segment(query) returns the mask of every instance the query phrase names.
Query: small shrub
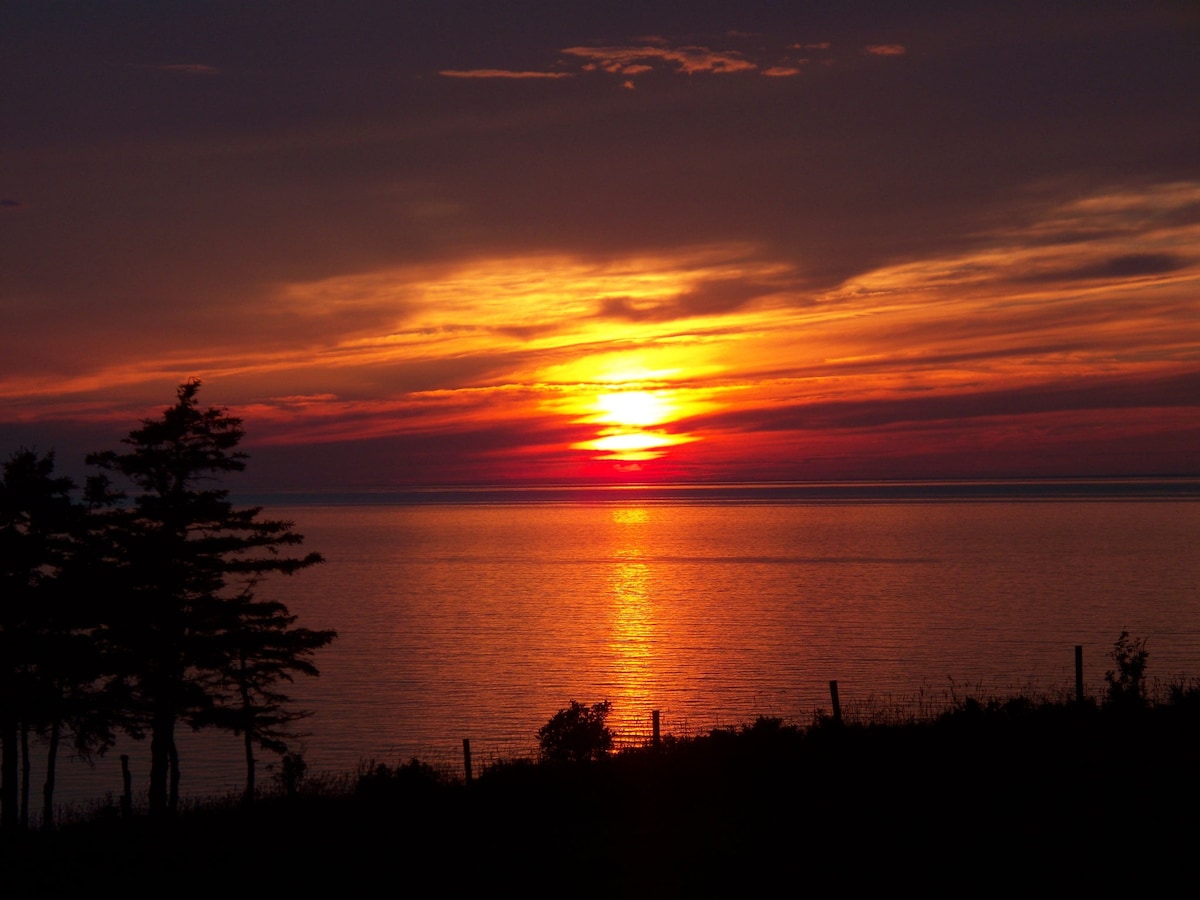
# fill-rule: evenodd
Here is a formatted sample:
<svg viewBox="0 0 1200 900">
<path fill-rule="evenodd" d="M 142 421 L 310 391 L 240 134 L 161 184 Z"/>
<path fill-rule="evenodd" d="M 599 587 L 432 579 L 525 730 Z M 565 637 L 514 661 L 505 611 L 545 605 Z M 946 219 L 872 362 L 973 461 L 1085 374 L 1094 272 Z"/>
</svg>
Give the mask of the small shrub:
<svg viewBox="0 0 1200 900">
<path fill-rule="evenodd" d="M 1181 679 L 1171 683 L 1168 687 L 1168 705 L 1181 709 L 1185 708 L 1200 709 L 1200 681 L 1195 679 L 1185 682 Z"/>
<path fill-rule="evenodd" d="M 429 794 L 445 783 L 448 779 L 431 765 L 413 756 L 408 762 L 392 767 L 382 763 L 368 765 L 359 775 L 355 787 L 355 792 L 358 796 L 370 799 L 381 799 L 402 795 L 411 796 Z"/>
<path fill-rule="evenodd" d="M 1145 701 L 1145 673 L 1148 657 L 1148 651 L 1145 646 L 1147 640 L 1131 638 L 1128 631 L 1123 630 L 1115 643 L 1110 656 L 1117 668 L 1105 672 L 1105 680 L 1108 685 L 1107 699 L 1109 704 L 1114 706 L 1141 707 Z"/>
<path fill-rule="evenodd" d="M 307 776 L 307 764 L 301 752 L 288 752 L 282 756 L 276 776 L 277 782 L 285 796 L 293 798 L 297 796 Z"/>
<path fill-rule="evenodd" d="M 747 734 L 762 735 L 774 735 L 779 733 L 785 728 L 782 718 L 765 716 L 759 715 L 751 725 L 746 726 L 742 726 L 742 732 Z"/>
<path fill-rule="evenodd" d="M 547 762 L 561 762 L 574 763 L 592 761 L 605 757 L 612 749 L 615 735 L 605 722 L 612 705 L 606 700 L 588 707 L 572 700 L 567 707 L 555 714 L 538 732 L 540 760 Z"/>
</svg>

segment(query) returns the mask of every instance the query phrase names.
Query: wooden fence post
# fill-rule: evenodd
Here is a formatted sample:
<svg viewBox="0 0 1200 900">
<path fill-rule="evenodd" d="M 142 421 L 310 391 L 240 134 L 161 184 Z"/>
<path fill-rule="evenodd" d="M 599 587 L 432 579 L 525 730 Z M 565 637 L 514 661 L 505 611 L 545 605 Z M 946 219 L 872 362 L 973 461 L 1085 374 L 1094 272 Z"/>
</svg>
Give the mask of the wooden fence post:
<svg viewBox="0 0 1200 900">
<path fill-rule="evenodd" d="M 833 718 L 836 723 L 841 723 L 842 719 L 837 680 L 829 680 L 829 686 L 833 711 Z"/>
<path fill-rule="evenodd" d="M 467 737 L 462 740 L 463 749 L 465 778 L 466 784 L 470 785 L 473 780 L 472 764 L 470 746 L 470 742 Z"/>
<path fill-rule="evenodd" d="M 657 749 L 660 745 L 660 711 L 656 709 L 652 711 L 652 746 Z"/>
<path fill-rule="evenodd" d="M 1083 673 L 1083 645 L 1075 645 L 1075 665 L 1076 687 L 1076 702 L 1081 705 L 1084 700 Z"/>
<path fill-rule="evenodd" d="M 130 759 L 128 754 L 121 754 L 120 759 L 122 772 L 123 788 L 123 792 L 121 802 L 121 810 L 122 818 L 127 819 L 132 818 L 132 781 L 129 763 Z"/>
</svg>

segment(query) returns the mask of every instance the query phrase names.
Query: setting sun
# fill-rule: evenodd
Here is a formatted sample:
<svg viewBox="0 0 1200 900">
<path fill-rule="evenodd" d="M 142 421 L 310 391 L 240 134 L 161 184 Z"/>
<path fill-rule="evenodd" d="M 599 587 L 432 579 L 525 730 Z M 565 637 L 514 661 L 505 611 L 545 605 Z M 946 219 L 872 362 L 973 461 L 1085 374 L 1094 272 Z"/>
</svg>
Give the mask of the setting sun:
<svg viewBox="0 0 1200 900">
<path fill-rule="evenodd" d="M 578 421 L 582 423 L 602 426 L 596 438 L 572 444 L 573 449 L 598 451 L 602 454 L 598 459 L 622 462 L 639 462 L 660 458 L 668 448 L 696 440 L 692 435 L 670 433 L 654 427 L 678 421 L 683 415 L 680 405 L 674 401 L 674 392 L 668 389 L 652 390 L 636 388 L 622 391 L 608 391 L 594 397 L 589 414 Z"/>
<path fill-rule="evenodd" d="M 596 402 L 600 414 L 595 421 L 630 427 L 643 427 L 661 424 L 674 418 L 672 404 L 659 394 L 639 390 L 601 395 Z"/>
</svg>

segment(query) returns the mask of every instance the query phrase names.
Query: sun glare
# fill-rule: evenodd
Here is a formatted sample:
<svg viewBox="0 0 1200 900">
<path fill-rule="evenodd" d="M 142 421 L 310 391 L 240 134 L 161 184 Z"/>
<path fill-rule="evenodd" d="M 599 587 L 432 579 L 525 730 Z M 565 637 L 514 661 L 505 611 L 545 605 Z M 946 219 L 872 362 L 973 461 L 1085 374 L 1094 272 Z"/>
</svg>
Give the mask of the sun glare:
<svg viewBox="0 0 1200 900">
<path fill-rule="evenodd" d="M 669 447 L 695 440 L 691 435 L 671 433 L 654 427 L 664 425 L 681 417 L 668 391 L 634 390 L 611 391 L 595 396 L 590 414 L 581 421 L 602 426 L 596 438 L 572 445 L 574 449 L 597 451 L 601 454 L 600 459 L 623 462 L 652 460 L 662 456 Z"/>
<path fill-rule="evenodd" d="M 669 436 L 647 432 L 636 431 L 610 434 L 586 443 L 588 447 L 617 454 L 642 453 L 660 448 L 671 443 Z"/>
<path fill-rule="evenodd" d="M 673 418 L 674 409 L 668 400 L 659 394 L 639 390 L 603 394 L 597 398 L 596 405 L 599 412 L 594 421 L 628 427 L 645 427 L 661 424 Z"/>
</svg>

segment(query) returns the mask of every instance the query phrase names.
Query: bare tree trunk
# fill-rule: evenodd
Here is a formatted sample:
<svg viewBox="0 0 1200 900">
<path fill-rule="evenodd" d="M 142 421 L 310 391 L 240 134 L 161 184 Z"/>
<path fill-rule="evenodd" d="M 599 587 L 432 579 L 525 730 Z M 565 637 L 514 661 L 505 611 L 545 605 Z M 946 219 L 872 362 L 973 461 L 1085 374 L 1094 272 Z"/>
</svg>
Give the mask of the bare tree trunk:
<svg viewBox="0 0 1200 900">
<path fill-rule="evenodd" d="M 59 721 L 54 721 L 51 726 L 46 767 L 46 777 L 43 789 L 43 811 L 42 826 L 44 830 L 52 830 L 54 826 L 53 796 L 55 788 L 57 754 L 58 752 L 61 734 Z"/>
<path fill-rule="evenodd" d="M 242 675 L 239 690 L 243 706 L 244 724 L 243 730 L 244 742 L 244 749 L 247 771 L 246 788 L 243 801 L 246 805 L 253 804 L 255 792 L 254 722 L 254 718 L 248 686 L 246 670 L 247 666 L 244 654 L 239 661 L 240 670 Z"/>
<path fill-rule="evenodd" d="M 178 811 L 180 774 L 177 747 L 172 734 L 169 750 L 170 774 L 170 791 L 168 801 L 168 811 L 173 815 Z"/>
<path fill-rule="evenodd" d="M 247 771 L 246 787 L 244 797 L 244 802 L 247 806 L 253 803 L 255 796 L 255 770 L 256 764 L 253 747 L 253 734 L 247 728 L 244 732 L 244 746 Z"/>
<path fill-rule="evenodd" d="M 123 753 L 120 758 L 122 773 L 123 792 L 121 804 L 122 818 L 127 820 L 132 817 L 132 779 L 129 764 L 129 756 Z"/>
<path fill-rule="evenodd" d="M 21 775 L 20 825 L 21 829 L 27 829 L 29 822 L 29 798 L 31 778 L 31 764 L 29 750 L 29 732 L 28 723 L 23 722 L 20 731 L 22 760 Z"/>
<path fill-rule="evenodd" d="M 151 766 L 148 796 L 149 810 L 151 816 L 160 816 L 168 812 L 168 778 L 171 771 L 171 758 L 173 754 L 174 742 L 173 734 L 175 722 L 173 712 L 158 711 L 155 716 L 152 726 L 151 743 Z"/>
<path fill-rule="evenodd" d="M 14 717 L 3 709 L 3 721 L 0 725 L 0 741 L 2 741 L 2 763 L 0 763 L 0 826 L 6 831 L 15 831 L 18 826 L 18 763 L 17 724 Z"/>
</svg>

